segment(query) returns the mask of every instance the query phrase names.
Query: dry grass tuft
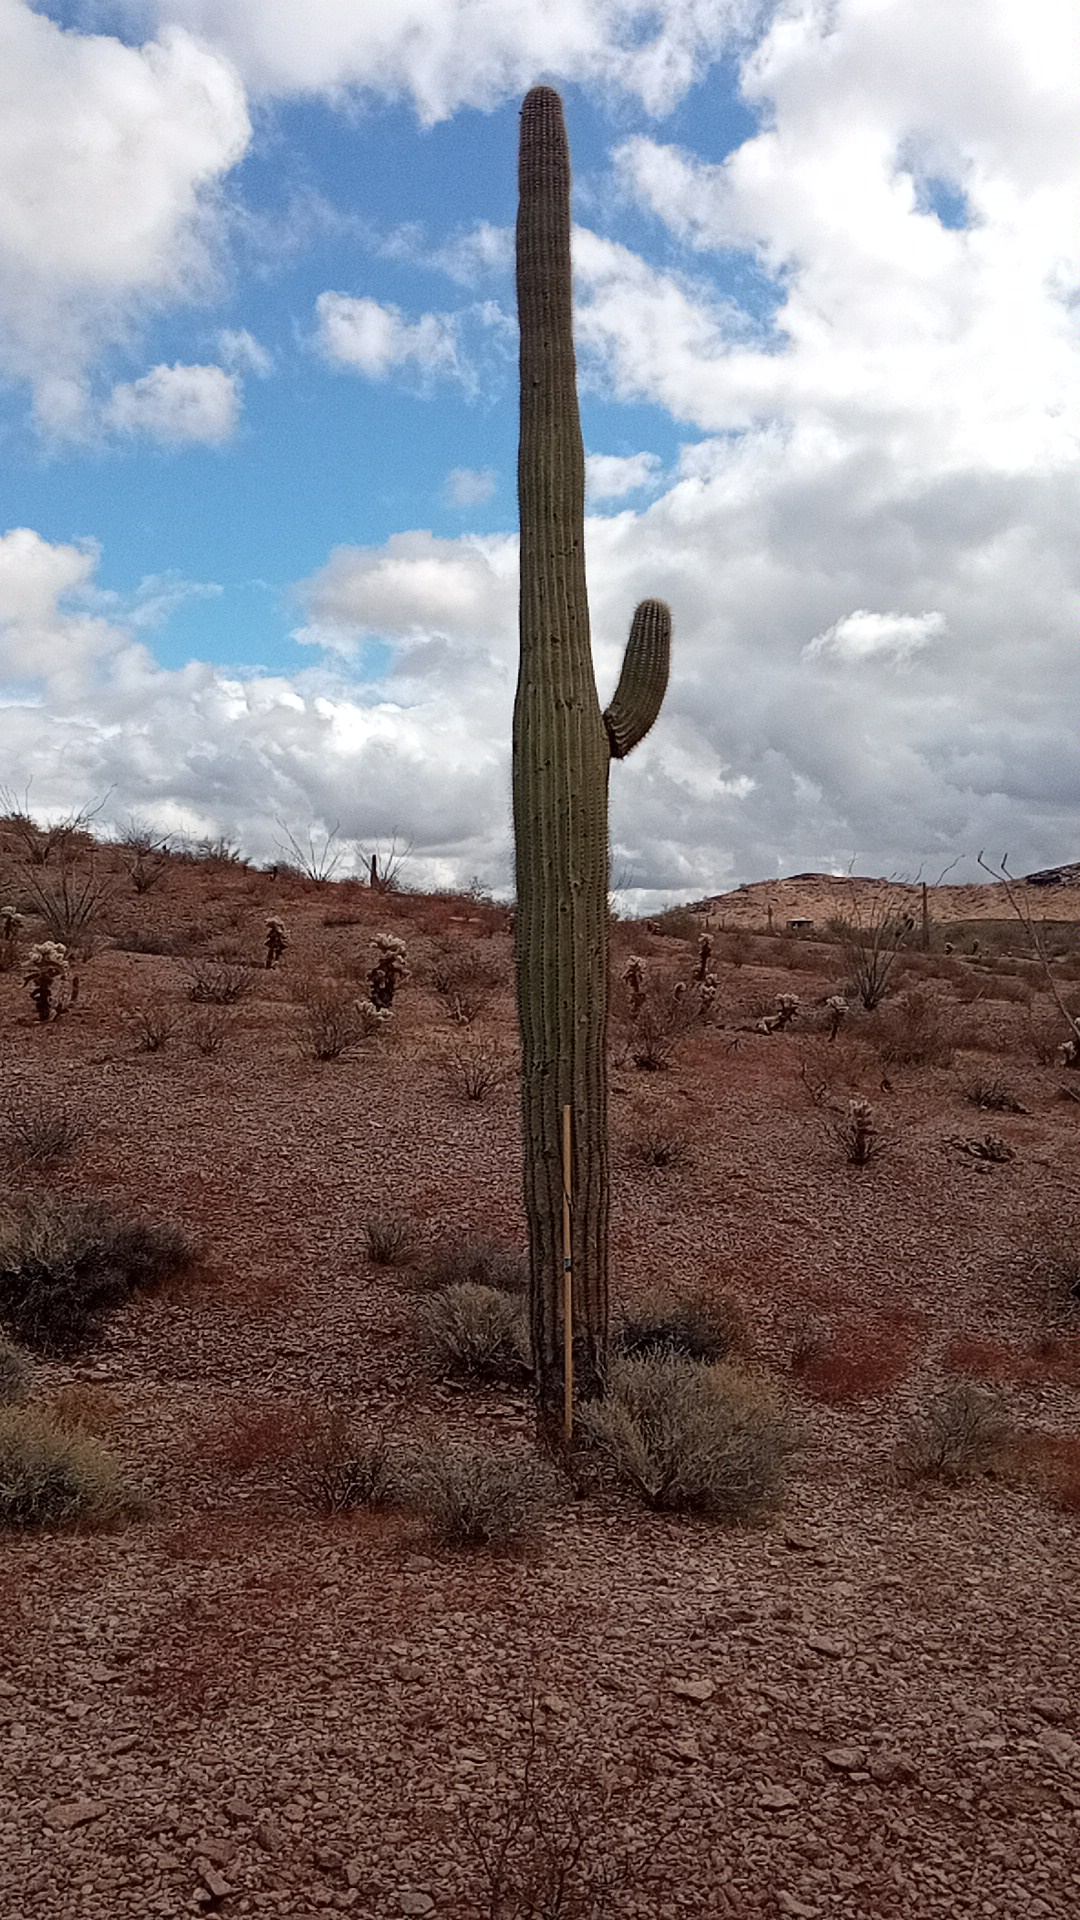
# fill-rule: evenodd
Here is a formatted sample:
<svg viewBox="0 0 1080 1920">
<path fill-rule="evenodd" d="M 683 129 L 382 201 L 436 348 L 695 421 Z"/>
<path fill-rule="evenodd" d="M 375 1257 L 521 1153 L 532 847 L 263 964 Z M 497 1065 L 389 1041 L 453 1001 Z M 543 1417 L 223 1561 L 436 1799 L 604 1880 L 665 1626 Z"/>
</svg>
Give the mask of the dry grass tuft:
<svg viewBox="0 0 1080 1920">
<path fill-rule="evenodd" d="M 87 1137 L 87 1126 L 66 1108 L 44 1094 L 37 1094 L 20 1102 L 12 1101 L 4 1116 L 2 1146 L 4 1158 L 11 1167 L 41 1167 L 68 1163 Z"/>
<path fill-rule="evenodd" d="M 470 1284 L 516 1296 L 526 1295 L 529 1283 L 529 1263 L 527 1254 L 487 1242 L 465 1241 L 435 1249 L 421 1276 L 421 1283 L 425 1290 L 435 1291 L 462 1284 Z"/>
<path fill-rule="evenodd" d="M 952 1064 L 956 1043 L 956 1034 L 947 1003 L 940 996 L 921 988 L 912 988 L 878 1009 L 864 1027 L 886 1064 L 947 1067 Z"/>
<path fill-rule="evenodd" d="M 365 1239 L 368 1258 L 376 1265 L 399 1267 L 411 1264 L 416 1243 L 417 1231 L 415 1223 L 406 1217 L 389 1215 L 376 1215 L 369 1218 L 365 1225 Z"/>
<path fill-rule="evenodd" d="M 133 1511 L 137 1503 L 124 1485 L 116 1459 L 85 1431 L 60 1425 L 46 1413 L 32 1408 L 0 1408 L 0 1527 L 19 1530 L 108 1524 Z"/>
<path fill-rule="evenodd" d="M 288 1464 L 287 1477 L 306 1502 L 324 1514 L 335 1515 L 389 1503 L 398 1492 L 398 1476 L 387 1441 L 382 1437 L 368 1438 L 359 1433 L 348 1415 L 339 1411 L 319 1411 L 300 1426 L 294 1453 Z"/>
<path fill-rule="evenodd" d="M 739 1304 L 729 1297 L 698 1293 L 680 1297 L 673 1294 L 659 1294 L 637 1306 L 624 1310 L 614 1329 L 613 1344 L 617 1352 L 635 1358 L 667 1354 L 708 1362 L 721 1361 L 746 1343 L 746 1319 Z"/>
<path fill-rule="evenodd" d="M 423 1343 L 434 1366 L 441 1375 L 481 1382 L 522 1381 L 529 1373 L 529 1342 L 526 1315 L 518 1298 L 489 1286 L 465 1283 L 445 1287 L 425 1297 L 418 1305 L 418 1317 Z"/>
<path fill-rule="evenodd" d="M 469 1102 L 480 1102 L 506 1085 L 511 1076 L 511 1063 L 500 1043 L 492 1039 L 473 1039 L 447 1051 L 441 1058 L 440 1065 L 444 1079 L 452 1092 Z"/>
</svg>

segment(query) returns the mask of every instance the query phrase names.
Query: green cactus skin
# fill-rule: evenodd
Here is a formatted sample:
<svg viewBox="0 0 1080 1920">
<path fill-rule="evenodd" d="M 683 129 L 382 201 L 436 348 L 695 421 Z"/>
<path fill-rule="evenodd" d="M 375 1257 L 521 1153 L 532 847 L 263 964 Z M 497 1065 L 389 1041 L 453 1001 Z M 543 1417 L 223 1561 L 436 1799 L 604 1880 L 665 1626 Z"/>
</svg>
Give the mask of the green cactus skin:
<svg viewBox="0 0 1080 1920">
<path fill-rule="evenodd" d="M 517 235 L 517 288 L 520 332 L 520 664 L 513 727 L 513 791 L 517 886 L 516 961 L 523 1076 L 524 1191 L 530 1242 L 530 1318 L 541 1412 L 550 1419 L 562 1401 L 562 1108 L 569 1103 L 573 1121 L 573 1256 L 575 1365 L 578 1391 L 588 1397 L 604 1386 L 608 1337 L 607 999 L 608 776 L 611 757 L 623 758 L 652 727 L 667 687 L 671 615 L 661 601 L 644 601 L 634 616 L 619 685 L 606 713 L 598 705 L 591 650 L 584 553 L 584 457 L 578 408 L 572 324 L 570 162 L 561 101 L 549 87 L 531 90 L 522 110 Z"/>
</svg>

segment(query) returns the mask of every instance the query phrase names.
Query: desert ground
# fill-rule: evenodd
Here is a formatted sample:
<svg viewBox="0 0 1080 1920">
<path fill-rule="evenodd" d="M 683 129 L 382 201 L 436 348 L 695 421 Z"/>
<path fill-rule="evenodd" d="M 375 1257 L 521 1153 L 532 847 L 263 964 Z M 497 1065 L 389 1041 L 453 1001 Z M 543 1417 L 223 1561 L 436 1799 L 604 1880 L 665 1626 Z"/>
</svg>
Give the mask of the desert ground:
<svg viewBox="0 0 1080 1920">
<path fill-rule="evenodd" d="M 644 1309 L 656 1294 L 713 1298 L 742 1320 L 738 1362 L 782 1410 L 790 1440 L 782 1491 L 745 1524 L 649 1509 L 632 1485 L 600 1469 L 565 1480 L 524 1542 L 499 1549 L 442 1546 L 409 1501 L 324 1513 L 302 1471 L 313 1426 L 334 1414 L 408 1452 L 469 1441 L 524 1467 L 536 1450 L 527 1382 L 470 1386 L 435 1366 L 417 1328 L 430 1259 L 471 1241 L 522 1249 L 511 937 L 506 909 L 486 900 L 383 893 L 210 858 L 172 859 L 140 894 L 119 851 L 99 849 L 95 869 L 109 883 L 73 1003 L 41 1022 L 23 979 L 26 950 L 48 930 L 28 910 L 0 981 L 7 1205 L 44 1193 L 182 1229 L 197 1251 L 185 1273 L 113 1314 L 98 1339 L 71 1357 L 35 1356 L 28 1405 L 88 1432 L 114 1453 L 139 1505 L 108 1527 L 20 1528 L 0 1533 L 0 1909 L 23 1919 L 116 1920 L 206 1912 L 274 1916 L 723 1916 L 775 1920 L 1062 1920 L 1080 1909 L 1080 1591 L 1080 1318 L 1067 1251 L 1079 1243 L 1080 1077 L 1055 1057 L 1069 1030 L 1009 903 L 992 886 L 933 891 L 931 951 L 905 943 L 877 1013 L 851 1002 L 831 1040 L 826 1002 L 849 984 L 843 943 L 819 936 L 837 915 L 874 912 L 880 883 L 777 882 L 613 933 L 612 1278 L 620 1309 Z M 621 975 L 633 955 L 665 1007 L 674 982 L 691 982 L 707 918 L 715 995 L 675 1033 L 667 1066 L 638 1067 Z M 1005 1436 L 954 1480 L 900 1471 L 920 1421 L 974 1383 Z M 311 1008 L 363 994 L 379 935 L 404 941 L 408 968 L 388 1021 L 334 1058 L 312 1057 Z M 1080 889 L 1037 890 L 1059 994 L 1079 992 Z M 80 1136 L 54 1164 L 20 1157 L 19 1122 L 61 1111 Z M 854 1100 L 869 1100 L 878 1152 L 851 1165 L 842 1138 Z M 401 1266 L 370 1258 L 369 1224 L 391 1218 L 410 1232 Z M 244 982 L 231 1004 L 191 996 L 216 969 Z M 288 935 L 279 965 L 262 964 L 269 915 Z M 1020 1110 L 979 1109 L 971 1096 L 997 1082 Z M 757 1030 L 786 993 L 799 1002 L 781 1031 Z M 475 1100 L 462 1090 L 470 1061 L 494 1082 Z"/>
</svg>

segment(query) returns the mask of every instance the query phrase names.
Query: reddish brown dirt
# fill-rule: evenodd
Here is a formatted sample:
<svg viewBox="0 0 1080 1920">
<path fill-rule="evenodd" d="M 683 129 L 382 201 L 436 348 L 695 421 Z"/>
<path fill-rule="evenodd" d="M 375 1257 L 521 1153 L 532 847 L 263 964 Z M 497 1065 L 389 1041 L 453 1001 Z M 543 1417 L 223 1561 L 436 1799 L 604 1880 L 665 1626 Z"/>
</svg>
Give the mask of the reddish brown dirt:
<svg viewBox="0 0 1080 1920">
<path fill-rule="evenodd" d="M 69 1167 L 10 1183 L 104 1197 L 126 1210 L 182 1223 L 206 1238 L 202 1278 L 125 1314 L 85 1361 L 40 1366 L 38 1395 L 82 1382 L 84 1415 L 110 1436 L 151 1501 L 147 1517 L 112 1535 L 8 1537 L 0 1543 L 0 1910 L 26 1917 L 114 1920 L 208 1910 L 305 1920 L 322 1913 L 487 1915 L 472 1829 L 499 1830 L 537 1696 L 543 1766 L 590 1800 L 615 1790 L 605 1841 L 617 1872 L 603 1915 L 1064 1920 L 1080 1903 L 1080 1700 L 1077 1693 L 1077 1334 L 1048 1320 L 1031 1253 L 1077 1230 L 1080 1107 L 1057 1097 L 1062 1074 L 1031 1060 L 1025 1007 L 983 993 L 965 1006 L 957 972 L 929 981 L 955 1007 L 965 1045 L 953 1069 L 889 1067 L 853 1032 L 829 1048 L 811 1006 L 841 984 L 839 951 L 823 945 L 720 966 L 719 1025 L 696 1033 L 666 1075 L 614 1071 L 615 1273 L 625 1298 L 657 1286 L 730 1291 L 744 1304 L 755 1359 L 789 1394 L 800 1437 L 783 1512 L 745 1531 L 651 1516 L 617 1499 L 568 1502 L 523 1559 L 436 1554 L 403 1515 L 328 1522 L 297 1503 L 277 1470 L 292 1425 L 313 1405 L 345 1405 L 409 1438 L 479 1431 L 496 1450 L 529 1445 L 529 1410 L 509 1395 L 452 1393 L 425 1376 L 415 1348 L 408 1276 L 366 1262 L 363 1227 L 372 1211 L 412 1214 L 426 1246 L 467 1232 L 518 1242 L 517 1108 L 512 1086 L 473 1107 L 447 1090 L 436 1059 L 458 1036 L 426 981 L 437 938 L 481 943 L 510 972 L 500 913 L 415 898 L 390 902 L 242 872 L 175 867 L 160 891 L 113 905 L 112 930 L 183 928 L 257 954 L 267 912 L 281 909 L 292 941 L 280 972 L 261 973 L 220 1055 L 202 1058 L 182 1026 L 158 1055 L 134 1050 L 123 1003 L 152 995 L 189 1017 L 182 959 L 102 948 L 84 968 L 77 1008 L 40 1028 L 16 973 L 0 976 L 4 1101 L 38 1089 L 61 1095 L 93 1131 Z M 1025 1437 L 1004 1477 L 953 1492 L 915 1494 L 892 1483 L 891 1450 L 909 1413 L 944 1376 L 994 1378 Z M 373 929 L 403 934 L 414 972 L 387 1040 L 321 1065 L 298 1052 L 296 994 L 304 972 L 364 962 Z M 854 1088 L 871 1097 L 891 1147 L 863 1171 L 845 1164 L 829 1124 Z M 661 1121 L 688 1136 L 688 1158 L 668 1171 L 646 1170 L 631 1150 L 644 1125 Z M 982 1114 L 963 1099 L 967 1079 L 1005 1077 L 1028 1111 Z M 740 1030 L 782 990 L 801 995 L 793 1030 L 772 1038 Z M 633 930 L 619 944 L 687 972 L 688 946 Z M 493 993 L 474 1030 L 514 1040 L 509 985 Z M 976 1161 L 954 1144 L 993 1130 L 1014 1149 L 1005 1165 Z M 674 1690 L 693 1678 L 713 1683 L 705 1701 Z"/>
</svg>

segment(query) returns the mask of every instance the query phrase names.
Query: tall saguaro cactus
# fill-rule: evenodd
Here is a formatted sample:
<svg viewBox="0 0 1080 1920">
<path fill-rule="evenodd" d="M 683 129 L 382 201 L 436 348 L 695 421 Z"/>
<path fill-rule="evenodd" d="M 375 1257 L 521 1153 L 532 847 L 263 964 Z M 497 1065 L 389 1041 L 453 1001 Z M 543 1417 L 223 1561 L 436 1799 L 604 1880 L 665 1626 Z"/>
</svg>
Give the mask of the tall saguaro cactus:
<svg viewBox="0 0 1080 1920">
<path fill-rule="evenodd" d="M 598 703 L 591 650 L 584 553 L 584 458 L 576 390 L 570 251 L 570 160 L 561 102 L 554 90 L 539 86 L 524 100 L 520 143 L 517 284 L 520 337 L 520 664 L 513 727 L 513 785 L 517 896 L 517 990 L 523 1054 L 524 1186 L 530 1245 L 532 1338 L 542 1410 L 553 1413 L 562 1393 L 562 1111 L 569 1104 L 572 1115 L 572 1232 L 575 1351 L 579 1386 L 588 1395 L 603 1383 L 608 1333 L 607 999 L 608 776 L 610 760 L 627 754 L 649 730 L 659 711 L 668 678 L 671 615 L 663 602 L 646 600 L 635 611 L 618 688 L 606 712 Z"/>
</svg>

